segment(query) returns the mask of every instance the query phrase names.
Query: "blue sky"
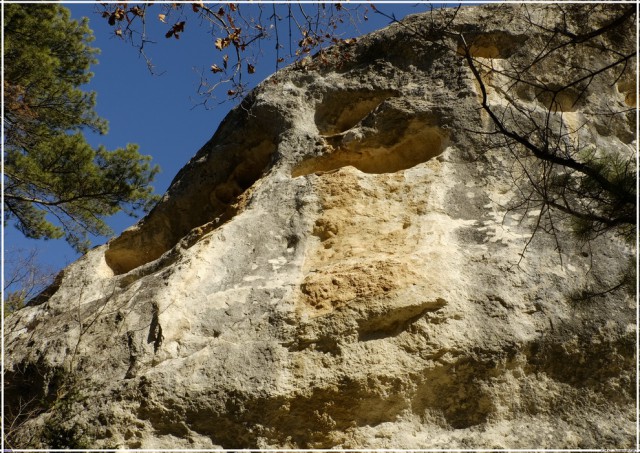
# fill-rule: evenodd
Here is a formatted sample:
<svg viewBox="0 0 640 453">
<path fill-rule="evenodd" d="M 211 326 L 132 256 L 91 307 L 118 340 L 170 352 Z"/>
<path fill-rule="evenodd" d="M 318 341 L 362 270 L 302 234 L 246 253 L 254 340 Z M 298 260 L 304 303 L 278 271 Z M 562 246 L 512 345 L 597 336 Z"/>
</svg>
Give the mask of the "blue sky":
<svg viewBox="0 0 640 453">
<path fill-rule="evenodd" d="M 141 153 L 151 155 L 154 163 L 162 168 L 154 183 L 156 193 L 163 194 L 177 172 L 214 133 L 221 121 L 236 102 L 228 101 L 208 110 L 196 104 L 202 100 L 197 94 L 201 70 L 207 71 L 212 63 L 221 64 L 219 51 L 214 47 L 213 40 L 205 25 L 199 24 L 194 15 L 188 15 L 186 27 L 179 40 L 163 37 L 172 24 L 163 24 L 157 18 L 162 6 L 157 4 L 149 10 L 148 33 L 157 42 L 146 47 L 159 75 L 152 75 L 136 49 L 115 35 L 114 30 L 96 11 L 96 4 L 66 4 L 74 18 L 88 17 L 96 38 L 92 45 L 100 49 L 99 63 L 91 69 L 95 76 L 84 89 L 97 92 L 97 113 L 109 122 L 109 134 L 102 136 L 89 134 L 88 141 L 95 146 L 101 144 L 112 150 L 130 143 L 138 143 Z M 59 270 L 80 257 L 62 240 L 40 241 L 26 239 L 9 223 L 5 228 L 5 277 L 13 272 L 12 256 L 18 249 L 29 250 L 36 248 L 40 265 L 53 270 Z M 345 24 L 345 29 L 337 31 L 344 38 L 361 35 L 387 25 L 390 20 L 369 11 L 368 21 L 355 24 Z M 263 54 L 254 74 L 246 76 L 253 87 L 275 70 L 275 53 L 273 44 L 265 44 L 260 48 Z M 411 13 L 424 11 L 429 5 L 397 4 L 376 4 L 380 9 L 399 18 Z M 107 220 L 116 235 L 136 222 L 132 217 L 117 215 Z M 94 238 L 94 246 L 105 242 L 110 238 Z M 221 100 L 225 99 L 226 88 L 218 96 Z M 246 9 L 253 6 L 241 5 Z"/>
</svg>

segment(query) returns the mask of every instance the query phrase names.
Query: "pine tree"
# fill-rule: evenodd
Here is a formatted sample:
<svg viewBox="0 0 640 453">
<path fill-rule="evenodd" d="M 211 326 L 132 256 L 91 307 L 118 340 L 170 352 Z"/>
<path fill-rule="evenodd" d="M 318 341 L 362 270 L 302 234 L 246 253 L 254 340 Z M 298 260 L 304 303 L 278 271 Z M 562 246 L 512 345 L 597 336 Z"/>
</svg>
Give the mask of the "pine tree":
<svg viewBox="0 0 640 453">
<path fill-rule="evenodd" d="M 156 200 L 150 184 L 159 168 L 150 164 L 150 157 L 139 154 L 137 144 L 110 151 L 101 146 L 95 149 L 88 144 L 83 133 L 87 131 L 106 133 L 108 124 L 95 113 L 95 94 L 82 91 L 79 87 L 89 82 L 92 76 L 90 65 L 95 63 L 98 50 L 90 46 L 93 36 L 86 19 L 81 22 L 71 20 L 69 10 L 59 5 L 49 4 L 5 4 L 4 45 L 5 142 L 4 204 L 6 220 L 13 223 L 26 237 L 38 239 L 65 238 L 77 251 L 85 251 L 89 244 L 88 235 L 109 235 L 111 231 L 103 219 L 122 210 L 132 216 L 149 210 Z"/>
</svg>

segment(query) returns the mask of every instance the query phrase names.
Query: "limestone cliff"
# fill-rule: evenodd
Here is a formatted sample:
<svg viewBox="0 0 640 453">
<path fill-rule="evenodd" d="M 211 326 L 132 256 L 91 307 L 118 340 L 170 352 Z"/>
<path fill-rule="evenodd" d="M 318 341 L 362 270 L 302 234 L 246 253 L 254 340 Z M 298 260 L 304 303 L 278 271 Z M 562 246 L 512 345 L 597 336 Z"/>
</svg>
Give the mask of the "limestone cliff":
<svg viewBox="0 0 640 453">
<path fill-rule="evenodd" d="M 557 224 L 556 236 L 532 230 L 538 213 L 509 210 L 521 195 L 514 184 L 519 171 L 511 154 L 480 132 L 493 130 L 479 104 L 480 90 L 459 49 L 461 35 L 472 42 L 472 56 L 495 70 L 485 73 L 491 105 L 512 102 L 543 111 L 553 106 L 525 86 L 506 92 L 500 69 L 510 62 L 532 60 L 554 27 L 576 30 L 588 24 L 605 23 L 626 5 L 566 7 L 566 15 L 551 11 L 550 5 L 465 7 L 416 16 L 297 64 L 266 80 L 227 116 L 213 137 L 178 174 L 161 203 L 144 220 L 66 268 L 50 291 L 10 317 L 5 324 L 5 399 L 12 447 L 81 446 L 108 448 L 630 448 L 635 445 L 635 289 L 618 285 L 634 252 L 614 235 L 605 235 L 586 245 L 575 242 L 568 224 Z M 635 60 L 620 72 L 601 75 L 575 97 L 564 92 L 551 116 L 553 121 L 571 123 L 570 136 L 622 155 L 635 152 L 635 113 L 601 115 L 635 108 Z M 529 69 L 540 79 L 560 83 L 565 73 L 560 63 L 577 66 L 599 58 L 597 46 L 585 53 L 570 52 Z M 630 19 L 625 36 L 603 35 L 621 52 L 635 48 L 634 23 Z"/>
</svg>

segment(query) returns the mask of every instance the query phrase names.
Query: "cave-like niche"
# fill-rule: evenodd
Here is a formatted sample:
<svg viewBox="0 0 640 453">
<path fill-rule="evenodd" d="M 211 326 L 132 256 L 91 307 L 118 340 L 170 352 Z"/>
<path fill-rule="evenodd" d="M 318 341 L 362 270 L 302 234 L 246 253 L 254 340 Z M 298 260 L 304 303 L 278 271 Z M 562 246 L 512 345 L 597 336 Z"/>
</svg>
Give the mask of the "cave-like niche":
<svg viewBox="0 0 640 453">
<path fill-rule="evenodd" d="M 320 134 L 327 136 L 341 133 L 353 127 L 369 114 L 384 101 L 389 98 L 397 94 L 391 90 L 369 90 L 359 89 L 357 90 L 340 90 L 325 93 L 321 102 L 317 105 L 314 119 Z"/>
<path fill-rule="evenodd" d="M 111 241 L 105 255 L 106 262 L 116 275 L 127 273 L 133 269 L 155 260 L 172 248 L 184 237 L 197 227 L 201 233 L 213 230 L 231 219 L 241 208 L 243 196 L 266 171 L 270 165 L 275 146 L 273 140 L 265 139 L 250 146 L 228 145 L 216 150 L 207 161 L 190 169 L 182 179 L 173 184 L 164 200 L 146 217 L 137 225 L 125 231 L 118 237 Z"/>
<path fill-rule="evenodd" d="M 574 88 L 568 88 L 561 90 L 555 87 L 550 87 L 550 90 L 539 90 L 535 96 L 538 102 L 542 104 L 547 110 L 554 113 L 561 112 L 574 112 L 580 109 L 584 103 L 587 93 Z"/>
<path fill-rule="evenodd" d="M 328 152 L 320 156 L 306 159 L 293 169 L 292 177 L 304 176 L 312 173 L 332 171 L 345 166 L 352 166 L 365 173 L 377 174 L 392 173 L 411 168 L 427 161 L 441 154 L 449 144 L 449 135 L 447 131 L 438 126 L 430 124 L 427 120 L 415 118 L 408 120 L 402 132 L 394 131 L 393 140 L 389 140 L 389 135 L 382 131 L 359 140 L 352 140 L 342 144 L 336 144 L 336 147 L 328 147 Z"/>
<path fill-rule="evenodd" d="M 494 31 L 482 33 L 470 33 L 464 35 L 471 57 L 476 58 L 499 59 L 507 59 L 519 49 L 529 37 L 522 35 L 516 35 L 503 31 Z M 457 54 L 463 56 L 466 54 L 464 46 L 460 43 L 457 49 Z"/>
</svg>

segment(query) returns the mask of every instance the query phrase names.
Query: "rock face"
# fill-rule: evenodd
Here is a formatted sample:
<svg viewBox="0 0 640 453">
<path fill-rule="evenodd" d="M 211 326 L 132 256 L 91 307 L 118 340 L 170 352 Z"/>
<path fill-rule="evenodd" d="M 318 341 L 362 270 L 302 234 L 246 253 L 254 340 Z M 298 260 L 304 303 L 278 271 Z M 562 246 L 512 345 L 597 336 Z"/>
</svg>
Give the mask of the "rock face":
<svg viewBox="0 0 640 453">
<path fill-rule="evenodd" d="M 553 14 L 549 5 L 467 7 L 419 15 L 298 64 L 268 79 L 225 119 L 213 137 L 177 176 L 163 200 L 144 220 L 66 268 L 49 292 L 5 321 L 6 413 L 15 422 L 8 434 L 13 447 L 86 446 L 101 448 L 632 448 L 635 444 L 635 289 L 622 287 L 591 298 L 578 295 L 616 287 L 634 252 L 616 237 L 604 236 L 586 246 L 574 242 L 567 226 L 559 226 L 560 254 L 554 237 L 539 231 L 529 243 L 537 212 L 523 216 L 507 208 L 519 199 L 513 181 L 517 174 L 511 154 L 477 131 L 492 129 L 479 104 L 479 90 L 459 50 L 458 34 L 473 38 L 472 55 L 497 69 L 487 77 L 490 104 L 506 102 L 499 70 L 505 62 L 532 59 L 547 33 L 524 18 L 580 29 L 581 10 L 589 7 L 592 24 L 603 24 L 626 5 L 570 7 L 566 15 Z M 622 72 L 597 78 L 582 95 L 562 101 L 554 120 L 585 124 L 575 135 L 618 153 L 634 153 L 635 115 L 597 115 L 606 106 L 616 111 L 635 106 L 634 63 Z M 545 109 L 545 98 L 523 87 L 519 102 Z M 563 67 L 534 67 L 542 79 L 562 81 Z M 621 52 L 635 45 L 633 19 L 626 39 L 616 44 Z M 586 54 L 570 54 L 574 65 L 594 57 Z M 414 30 L 427 30 L 435 39 L 418 37 Z"/>
</svg>

